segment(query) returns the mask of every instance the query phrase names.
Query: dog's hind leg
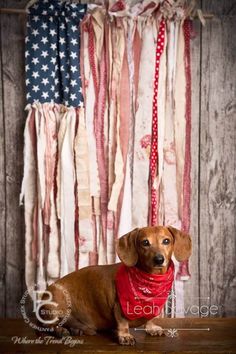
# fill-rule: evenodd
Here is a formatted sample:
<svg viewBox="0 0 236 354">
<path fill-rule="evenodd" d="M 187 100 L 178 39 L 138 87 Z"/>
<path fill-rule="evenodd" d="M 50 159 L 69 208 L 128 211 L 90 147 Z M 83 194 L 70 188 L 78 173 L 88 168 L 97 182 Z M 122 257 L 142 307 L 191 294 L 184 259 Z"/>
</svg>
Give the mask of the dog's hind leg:
<svg viewBox="0 0 236 354">
<path fill-rule="evenodd" d="M 88 325 L 87 325 L 83 323 L 72 315 L 70 315 L 70 316 L 65 324 L 65 327 L 69 330 L 71 335 L 80 336 L 83 334 L 88 335 L 94 335 L 96 334 L 96 330 Z"/>
</svg>

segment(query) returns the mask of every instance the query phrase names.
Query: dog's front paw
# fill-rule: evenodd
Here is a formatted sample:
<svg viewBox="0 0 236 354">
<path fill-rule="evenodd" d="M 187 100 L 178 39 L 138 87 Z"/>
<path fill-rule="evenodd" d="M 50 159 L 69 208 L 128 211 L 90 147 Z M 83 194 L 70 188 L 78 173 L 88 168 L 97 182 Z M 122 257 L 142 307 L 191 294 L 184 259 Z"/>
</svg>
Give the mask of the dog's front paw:
<svg viewBox="0 0 236 354">
<path fill-rule="evenodd" d="M 70 334 L 69 330 L 61 326 L 56 326 L 54 329 L 54 333 L 57 338 L 60 338 L 65 337 L 70 335 Z"/>
<path fill-rule="evenodd" d="M 119 344 L 124 345 L 131 345 L 131 346 L 135 345 L 135 341 L 136 343 L 134 336 L 130 334 L 126 334 L 124 335 L 118 335 Z"/>
<path fill-rule="evenodd" d="M 151 326 L 147 326 L 146 329 L 146 333 L 147 333 L 152 336 L 158 336 L 156 335 L 162 336 L 164 333 L 163 329 L 162 328 L 162 327 L 155 325 L 149 325 Z"/>
</svg>

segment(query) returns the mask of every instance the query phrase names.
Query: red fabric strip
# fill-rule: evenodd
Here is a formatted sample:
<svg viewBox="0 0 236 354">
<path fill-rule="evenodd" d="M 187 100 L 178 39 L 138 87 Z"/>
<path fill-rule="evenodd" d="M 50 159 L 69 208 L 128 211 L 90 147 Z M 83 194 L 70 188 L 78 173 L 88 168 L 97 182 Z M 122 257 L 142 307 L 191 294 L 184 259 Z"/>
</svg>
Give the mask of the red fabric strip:
<svg viewBox="0 0 236 354">
<path fill-rule="evenodd" d="M 186 89 L 186 109 L 185 113 L 186 125 L 185 150 L 185 163 L 184 168 L 183 191 L 183 201 L 182 224 L 182 230 L 187 233 L 189 233 L 190 225 L 190 217 L 191 211 L 190 207 L 191 189 L 191 73 L 190 42 L 191 20 L 185 20 L 183 25 L 185 45 L 185 55 L 184 59 L 185 63 Z M 188 260 L 180 263 L 180 267 L 178 272 L 176 278 L 180 280 L 187 280 L 190 276 Z"/>
<path fill-rule="evenodd" d="M 159 75 L 160 59 L 163 52 L 165 39 L 165 22 L 163 19 L 160 24 L 157 42 L 156 53 L 156 61 L 155 70 L 154 87 L 153 102 L 152 125 L 152 139 L 151 143 L 150 166 L 150 172 L 151 194 L 150 221 L 151 225 L 153 226 L 157 225 L 158 221 L 158 215 L 157 194 L 157 190 L 154 184 L 157 173 L 158 159 L 158 101 L 157 103 L 158 95 L 158 83 Z"/>
</svg>

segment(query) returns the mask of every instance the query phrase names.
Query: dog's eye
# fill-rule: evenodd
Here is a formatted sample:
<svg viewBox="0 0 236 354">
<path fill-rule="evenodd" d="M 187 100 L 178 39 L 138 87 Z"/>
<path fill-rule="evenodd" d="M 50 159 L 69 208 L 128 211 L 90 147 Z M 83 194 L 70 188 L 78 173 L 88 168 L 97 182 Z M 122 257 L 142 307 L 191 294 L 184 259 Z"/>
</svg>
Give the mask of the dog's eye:
<svg viewBox="0 0 236 354">
<path fill-rule="evenodd" d="M 146 239 L 142 241 L 142 245 L 145 246 L 150 246 L 150 244 L 149 240 Z"/>
<path fill-rule="evenodd" d="M 164 239 L 162 243 L 165 245 L 168 245 L 170 242 L 170 240 L 168 239 Z"/>
</svg>

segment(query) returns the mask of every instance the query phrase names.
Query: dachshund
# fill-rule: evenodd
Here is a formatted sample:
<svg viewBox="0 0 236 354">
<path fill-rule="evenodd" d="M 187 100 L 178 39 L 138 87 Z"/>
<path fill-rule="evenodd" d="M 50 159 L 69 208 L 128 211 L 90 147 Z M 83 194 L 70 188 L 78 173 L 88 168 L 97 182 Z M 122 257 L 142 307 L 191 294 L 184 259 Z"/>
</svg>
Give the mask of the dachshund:
<svg viewBox="0 0 236 354">
<path fill-rule="evenodd" d="M 107 265 L 88 266 L 65 276 L 48 287 L 45 293 L 38 313 L 43 326 L 49 328 L 55 336 L 78 335 L 94 335 L 100 330 L 115 329 L 119 344 L 124 345 L 135 345 L 135 337 L 129 333 L 129 327 L 138 327 L 144 324 L 147 333 L 151 335 L 159 335 L 163 333 L 161 327 L 156 325 L 155 320 L 158 316 L 156 312 L 147 316 L 142 316 L 143 312 L 142 306 L 137 307 L 141 315 L 130 319 L 121 304 L 118 294 L 117 281 L 118 273 L 122 269 L 120 286 L 122 294 L 122 285 L 124 290 L 124 297 L 128 294 L 128 284 L 132 281 L 132 273 L 139 280 L 140 274 L 151 279 L 165 276 L 173 263 L 171 259 L 173 254 L 178 261 L 187 260 L 191 254 L 191 240 L 190 236 L 172 227 L 155 226 L 151 227 L 137 228 L 117 240 L 116 251 L 122 263 Z M 139 290 L 148 296 L 149 289 L 138 286 Z M 68 305 L 65 294 L 69 294 L 70 300 Z M 60 321 L 66 317 L 66 322 L 60 325 Z M 126 284 L 124 279 L 122 274 L 127 275 Z"/>
</svg>

